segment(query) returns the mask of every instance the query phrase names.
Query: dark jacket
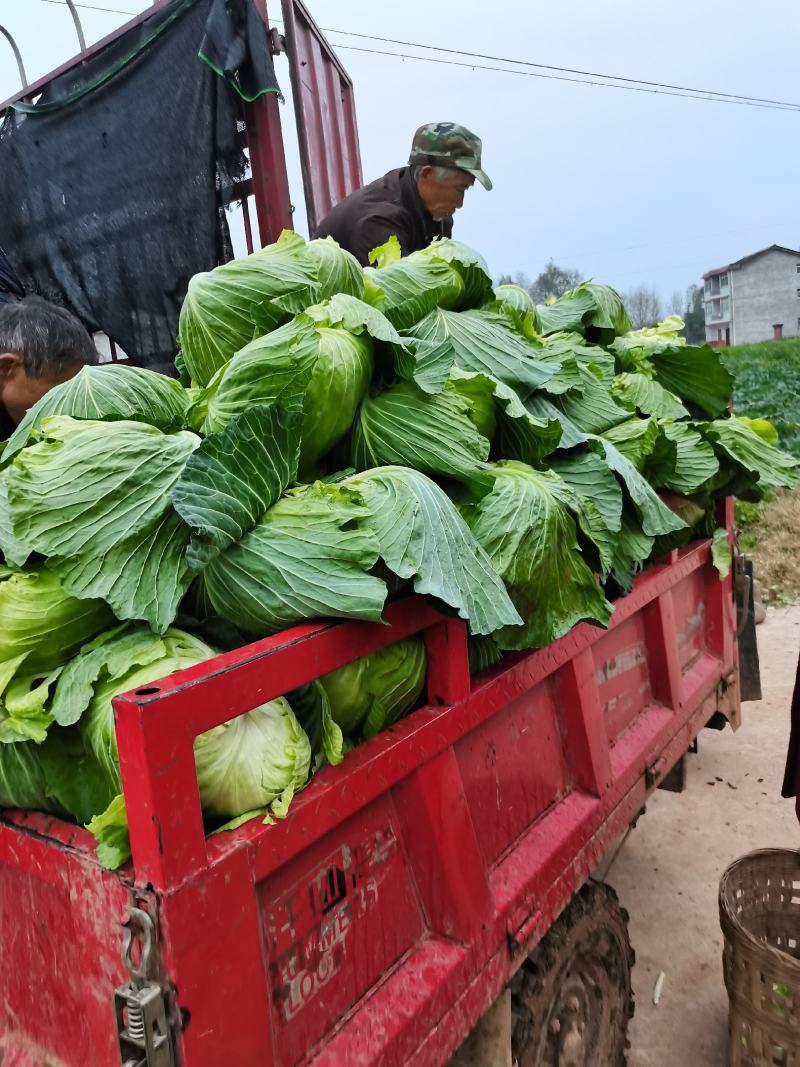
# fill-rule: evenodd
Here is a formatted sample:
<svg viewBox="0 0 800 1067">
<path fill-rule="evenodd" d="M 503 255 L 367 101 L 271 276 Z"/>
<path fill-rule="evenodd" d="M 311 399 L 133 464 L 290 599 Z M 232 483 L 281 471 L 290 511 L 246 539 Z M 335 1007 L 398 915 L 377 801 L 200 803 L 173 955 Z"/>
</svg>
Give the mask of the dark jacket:
<svg viewBox="0 0 800 1067">
<path fill-rule="evenodd" d="M 364 266 L 368 265 L 369 252 L 386 241 L 393 234 L 397 236 L 404 255 L 426 247 L 435 237 L 450 237 L 452 232 L 452 219 L 435 221 L 425 207 L 419 195 L 410 167 L 403 167 L 389 172 L 381 178 L 357 190 L 336 205 L 316 229 L 315 237 L 332 237 Z"/>
<path fill-rule="evenodd" d="M 782 792 L 783 798 L 800 797 L 800 661 L 798 665 L 791 710 L 791 732 Z M 798 815 L 800 818 L 800 802 L 798 808 Z"/>
<path fill-rule="evenodd" d="M 7 412 L 2 402 L 0 400 L 0 442 L 7 440 L 16 429 L 16 425 Z"/>
</svg>

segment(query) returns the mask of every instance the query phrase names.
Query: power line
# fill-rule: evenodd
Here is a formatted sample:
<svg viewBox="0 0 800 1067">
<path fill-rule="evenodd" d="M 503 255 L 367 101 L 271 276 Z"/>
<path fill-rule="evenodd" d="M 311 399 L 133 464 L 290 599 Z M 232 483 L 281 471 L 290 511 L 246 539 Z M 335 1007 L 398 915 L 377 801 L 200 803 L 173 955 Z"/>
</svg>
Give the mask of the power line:
<svg viewBox="0 0 800 1067">
<path fill-rule="evenodd" d="M 553 80 L 591 86 L 601 87 L 659 95 L 666 95 L 685 99 L 754 107 L 762 109 L 800 112 L 800 104 L 782 103 L 773 104 L 757 102 L 757 98 L 728 98 L 721 95 L 691 95 L 691 92 L 676 91 L 649 87 L 647 82 L 643 85 L 627 84 L 619 84 L 609 81 L 595 81 L 590 78 L 579 78 L 566 75 L 552 74 L 460 61 L 413 55 L 406 53 L 374 49 L 337 43 L 336 48 L 360 52 L 478 70 L 492 71 L 549 80 Z"/>
<path fill-rule="evenodd" d="M 711 96 L 769 104 L 796 109 L 800 109 L 800 103 L 796 103 L 766 98 L 756 97 L 751 94 L 739 94 L 652 81 L 564 67 L 525 60 L 474 52 L 417 42 L 365 34 L 360 32 L 323 28 L 325 32 L 333 32 L 348 36 L 407 47 L 411 47 L 503 63 L 509 63 L 575 75 L 593 79 L 598 78 L 696 94 L 704 97 Z"/>
<path fill-rule="evenodd" d="M 135 15 L 141 12 L 126 11 L 121 9 L 112 8 L 91 4 L 76 2 L 74 6 L 81 9 L 126 15 Z M 40 2 L 46 2 L 63 7 L 67 7 L 63 0 L 40 0 Z"/>
<path fill-rule="evenodd" d="M 527 70 L 425 56 L 337 43 L 337 48 L 365 53 L 478 70 L 491 71 L 592 86 L 611 88 L 691 99 L 776 110 L 800 111 L 800 103 L 791 102 L 723 91 L 703 89 L 559 66 L 481 53 L 333 28 L 321 27 L 326 32 L 361 39 L 466 57 L 470 59 L 484 59 L 494 63 L 507 63 L 535 69 Z M 78 2 L 75 7 L 125 15 L 135 15 L 137 12 Z M 49 3 L 63 5 L 63 0 L 40 0 Z M 272 22 L 283 23 L 282 19 L 273 17 Z"/>
</svg>

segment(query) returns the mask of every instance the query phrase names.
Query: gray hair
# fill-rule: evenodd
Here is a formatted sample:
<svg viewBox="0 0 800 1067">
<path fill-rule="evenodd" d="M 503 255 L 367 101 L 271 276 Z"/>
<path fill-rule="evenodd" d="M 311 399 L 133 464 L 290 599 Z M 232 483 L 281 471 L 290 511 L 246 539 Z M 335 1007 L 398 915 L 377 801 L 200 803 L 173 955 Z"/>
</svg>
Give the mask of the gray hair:
<svg viewBox="0 0 800 1067">
<path fill-rule="evenodd" d="M 460 168 L 437 165 L 417 164 L 412 167 L 412 177 L 416 183 L 418 179 L 423 166 L 431 166 L 433 173 L 433 177 L 436 181 L 441 182 Z"/>
<path fill-rule="evenodd" d="M 13 353 L 18 355 L 27 376 L 31 378 L 57 377 L 66 371 L 82 365 L 95 365 L 99 360 L 91 337 L 78 319 L 67 310 L 52 304 L 37 296 L 28 296 L 17 302 L 0 307 L 0 353 Z"/>
</svg>

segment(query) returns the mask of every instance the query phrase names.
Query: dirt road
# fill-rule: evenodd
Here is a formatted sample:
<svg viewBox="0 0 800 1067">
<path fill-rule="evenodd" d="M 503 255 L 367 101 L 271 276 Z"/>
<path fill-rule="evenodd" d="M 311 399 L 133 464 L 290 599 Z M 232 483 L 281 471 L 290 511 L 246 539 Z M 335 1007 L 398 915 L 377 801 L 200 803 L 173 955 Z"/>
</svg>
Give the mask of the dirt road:
<svg viewBox="0 0 800 1067">
<path fill-rule="evenodd" d="M 800 832 L 791 803 L 779 798 L 789 729 L 789 708 L 800 643 L 800 608 L 770 609 L 766 622 L 758 628 L 763 701 L 743 705 L 743 725 L 737 733 L 705 731 L 700 735 L 699 754 L 688 756 L 687 789 L 682 795 L 658 791 L 619 855 L 608 878 L 631 915 L 631 937 L 637 957 L 634 975 L 636 1010 L 631 1031 L 630 1067 L 725 1067 L 727 1051 L 727 999 L 721 969 L 722 942 L 718 919 L 717 894 L 720 875 L 732 860 L 753 849 L 770 846 L 800 847 Z M 653 1006 L 653 989 L 660 972 L 665 973 L 659 1005 Z"/>
</svg>

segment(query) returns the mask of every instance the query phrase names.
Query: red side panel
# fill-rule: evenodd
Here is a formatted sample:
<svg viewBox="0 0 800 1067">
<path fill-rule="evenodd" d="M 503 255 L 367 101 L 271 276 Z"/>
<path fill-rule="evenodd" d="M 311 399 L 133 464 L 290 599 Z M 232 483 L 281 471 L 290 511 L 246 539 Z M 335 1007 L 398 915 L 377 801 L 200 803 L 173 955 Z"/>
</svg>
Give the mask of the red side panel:
<svg viewBox="0 0 800 1067">
<path fill-rule="evenodd" d="M 309 229 L 310 234 L 333 206 L 362 184 L 362 174 L 352 81 L 301 0 L 283 0 L 282 4 L 287 52 L 289 57 Z"/>
<path fill-rule="evenodd" d="M 95 1064 L 103 1067 L 119 1062 L 113 1022 L 113 990 L 127 978 L 120 960 L 121 923 L 126 914 L 129 892 L 119 877 L 102 871 L 95 860 L 92 839 L 87 832 L 44 815 L 16 813 L 13 821 L 0 817 L 0 1062 L 5 1067 Z"/>
</svg>

